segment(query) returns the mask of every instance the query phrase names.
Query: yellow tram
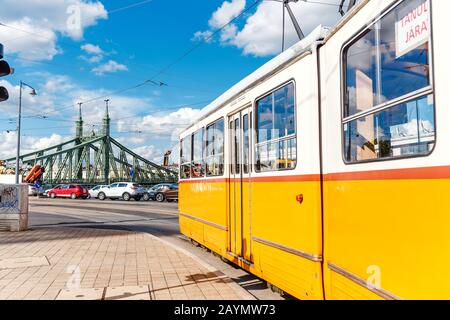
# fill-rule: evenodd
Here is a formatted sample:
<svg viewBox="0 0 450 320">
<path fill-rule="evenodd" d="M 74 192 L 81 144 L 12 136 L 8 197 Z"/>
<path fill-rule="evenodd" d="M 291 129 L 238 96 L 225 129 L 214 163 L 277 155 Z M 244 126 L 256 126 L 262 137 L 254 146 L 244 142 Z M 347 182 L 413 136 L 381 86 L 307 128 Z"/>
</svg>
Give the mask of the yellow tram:
<svg viewBox="0 0 450 320">
<path fill-rule="evenodd" d="M 244 79 L 203 110 L 200 118 L 181 134 L 181 154 L 179 206 L 181 231 L 185 235 L 299 299 L 450 299 L 450 293 L 450 190 L 450 126 L 444 122 L 450 118 L 450 90 L 446 87 L 450 82 L 450 47 L 446 34 L 450 2 L 446 0 L 361 0 L 334 29 L 319 27 L 307 37 Z"/>
</svg>

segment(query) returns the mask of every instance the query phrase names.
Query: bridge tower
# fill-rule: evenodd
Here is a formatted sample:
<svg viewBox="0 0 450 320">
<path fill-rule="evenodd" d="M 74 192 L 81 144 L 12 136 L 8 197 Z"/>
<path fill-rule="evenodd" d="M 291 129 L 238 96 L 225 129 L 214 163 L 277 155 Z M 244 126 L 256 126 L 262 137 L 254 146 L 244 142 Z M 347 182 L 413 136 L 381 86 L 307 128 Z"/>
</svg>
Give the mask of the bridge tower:
<svg viewBox="0 0 450 320">
<path fill-rule="evenodd" d="M 110 183 L 109 176 L 110 178 L 110 156 L 111 152 L 110 147 L 111 149 L 110 132 L 110 124 L 111 120 L 109 114 L 109 99 L 105 100 L 106 107 L 105 114 L 103 121 L 103 128 L 104 142 L 103 147 L 104 145 L 103 152 L 103 166 L 104 170 L 103 175 L 106 185 Z"/>
<path fill-rule="evenodd" d="M 75 145 L 79 145 L 83 143 L 83 127 L 84 123 L 82 117 L 82 103 L 78 103 L 79 111 L 78 120 L 77 118 L 76 125 L 76 130 Z M 77 165 L 82 158 L 83 154 L 83 149 L 79 149 L 75 151 L 74 167 Z M 84 180 L 83 179 L 83 165 L 81 165 L 77 171 L 75 173 L 76 179 L 80 181 Z M 60 157 L 60 162 L 62 159 L 62 157 Z"/>
</svg>

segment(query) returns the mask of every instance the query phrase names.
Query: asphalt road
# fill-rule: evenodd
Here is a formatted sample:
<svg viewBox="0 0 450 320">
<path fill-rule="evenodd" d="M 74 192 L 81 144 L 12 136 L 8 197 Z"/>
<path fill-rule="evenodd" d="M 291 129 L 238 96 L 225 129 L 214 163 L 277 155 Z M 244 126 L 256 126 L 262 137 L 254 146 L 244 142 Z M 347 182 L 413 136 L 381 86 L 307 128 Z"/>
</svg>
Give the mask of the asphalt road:
<svg viewBox="0 0 450 320">
<path fill-rule="evenodd" d="M 31 228 L 48 227 L 56 228 L 61 227 L 74 227 L 101 228 L 138 231 L 152 234 L 163 239 L 196 255 L 201 260 L 206 262 L 225 274 L 236 282 L 259 300 L 281 300 L 285 298 L 269 290 L 265 282 L 241 269 L 224 262 L 219 258 L 204 249 L 193 246 L 186 237 L 180 234 L 178 220 L 178 203 L 139 202 L 111 201 L 112 200 L 101 201 L 93 199 L 87 200 L 80 200 L 37 198 L 30 198 L 30 209 L 29 222 Z"/>
</svg>

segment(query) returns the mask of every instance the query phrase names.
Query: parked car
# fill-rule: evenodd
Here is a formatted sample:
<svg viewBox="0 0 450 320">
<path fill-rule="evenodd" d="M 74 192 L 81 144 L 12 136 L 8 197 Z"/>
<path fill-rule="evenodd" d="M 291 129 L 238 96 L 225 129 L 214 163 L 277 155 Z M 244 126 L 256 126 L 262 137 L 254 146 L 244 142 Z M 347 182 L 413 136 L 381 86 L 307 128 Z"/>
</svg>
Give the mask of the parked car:
<svg viewBox="0 0 450 320">
<path fill-rule="evenodd" d="M 95 199 L 98 198 L 98 195 L 100 191 L 100 189 L 107 187 L 106 185 L 100 185 L 96 186 L 88 191 L 90 196 L 90 197 Z"/>
<path fill-rule="evenodd" d="M 51 198 L 64 197 L 74 199 L 80 198 L 84 198 L 85 199 L 89 197 L 89 193 L 88 190 L 80 185 L 75 184 L 71 184 L 69 185 L 59 185 L 47 191 L 47 196 Z"/>
<path fill-rule="evenodd" d="M 178 185 L 176 184 L 163 184 L 155 186 L 153 190 L 149 192 L 149 196 L 152 200 L 160 202 L 164 202 L 165 201 L 169 202 L 178 201 Z"/>
<path fill-rule="evenodd" d="M 28 191 L 29 196 L 38 196 L 43 194 L 44 192 L 43 188 L 41 187 L 37 188 L 35 184 L 28 184 L 29 188 L 29 193 Z"/>
<path fill-rule="evenodd" d="M 118 199 L 122 199 L 126 201 L 131 201 L 129 200 L 134 199 L 137 201 L 141 200 L 146 192 L 145 188 L 136 183 L 123 182 L 121 183 L 115 183 L 100 189 L 98 195 L 98 199 L 102 200 L 109 199 L 113 200 Z"/>
<path fill-rule="evenodd" d="M 167 183 L 163 184 L 159 184 L 152 187 L 148 189 L 147 193 L 144 196 L 144 200 L 147 201 L 151 200 L 155 201 L 156 199 L 156 194 L 163 191 L 163 190 L 168 188 L 173 184 Z"/>
</svg>

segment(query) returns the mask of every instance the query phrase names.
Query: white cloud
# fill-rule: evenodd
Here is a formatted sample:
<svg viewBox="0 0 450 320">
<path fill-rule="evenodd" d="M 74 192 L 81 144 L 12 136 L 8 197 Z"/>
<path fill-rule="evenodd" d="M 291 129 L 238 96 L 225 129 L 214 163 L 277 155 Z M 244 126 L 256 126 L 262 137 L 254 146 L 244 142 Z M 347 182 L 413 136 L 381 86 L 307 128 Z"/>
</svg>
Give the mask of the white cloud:
<svg viewBox="0 0 450 320">
<path fill-rule="evenodd" d="M 172 141 L 178 141 L 179 134 L 199 115 L 200 111 L 199 109 L 186 108 L 182 108 L 174 112 L 168 113 L 158 113 L 141 117 L 136 117 L 129 119 L 120 120 L 118 123 L 118 130 L 124 132 L 130 131 L 139 132 L 143 135 L 155 137 L 170 137 Z"/>
<path fill-rule="evenodd" d="M 199 31 L 197 31 L 194 35 L 193 40 L 196 41 L 204 41 L 208 43 L 209 43 L 213 40 L 212 39 L 213 32 L 209 31 L 203 31 L 205 32 Z"/>
<path fill-rule="evenodd" d="M 103 50 L 97 45 L 90 44 L 86 44 L 81 46 L 81 49 L 87 53 L 94 55 L 101 55 L 103 54 Z"/>
<path fill-rule="evenodd" d="M 90 63 L 98 63 L 103 60 L 105 54 L 104 50 L 99 47 L 101 46 L 90 44 L 86 44 L 81 46 L 81 49 L 89 56 L 81 55 L 80 58 Z"/>
<path fill-rule="evenodd" d="M 47 95 L 43 94 L 38 90 L 39 96 L 35 96 L 29 95 L 30 91 L 28 88 L 24 88 L 22 99 L 22 104 L 24 113 L 30 114 L 32 111 L 29 110 L 36 110 L 36 112 L 46 112 L 52 110 L 53 99 Z M 0 103 L 0 112 L 3 116 L 10 117 L 8 116 L 16 117 L 18 112 L 19 92 L 19 85 L 14 86 L 9 82 L 5 80 L 0 80 L 0 86 L 4 87 L 8 90 L 9 94 L 9 98 L 7 101 Z"/>
<path fill-rule="evenodd" d="M 28 0 L 2 0 L 2 7 L 8 10 L 0 10 L 0 21 L 9 27 L 0 26 L 0 38 L 5 46 L 5 50 L 7 54 L 17 54 L 19 58 L 27 60 L 50 60 L 62 51 L 57 46 L 58 35 L 62 35 L 70 38 L 74 40 L 78 40 L 82 39 L 86 28 L 96 25 L 99 20 L 103 19 L 107 19 L 108 15 L 106 10 L 100 1 L 77 0 L 48 0 L 44 1 Z"/>
<path fill-rule="evenodd" d="M 97 75 L 102 75 L 106 73 L 113 73 L 121 71 L 128 71 L 128 67 L 125 65 L 115 62 L 117 61 L 109 60 L 108 62 L 97 67 L 93 69 L 92 70 L 93 73 Z"/>
<path fill-rule="evenodd" d="M 151 161 L 159 160 L 159 159 L 163 153 L 163 152 L 154 146 L 152 145 L 143 145 L 145 146 L 138 147 L 133 149 L 132 151 L 145 158 Z M 161 163 L 156 163 L 159 164 Z"/>
<path fill-rule="evenodd" d="M 237 24 L 231 24 L 223 29 L 221 32 L 220 40 L 223 45 L 229 45 L 234 46 L 242 50 L 245 55 L 262 56 L 274 55 L 281 52 L 282 34 L 282 10 L 281 3 L 265 1 L 258 6 L 255 12 L 246 18 L 243 28 L 238 28 Z M 301 1 L 297 3 L 289 3 L 304 33 L 307 34 L 320 24 L 332 27 L 339 20 L 340 16 L 337 9 L 337 0 L 322 0 L 333 5 L 323 5 L 315 3 L 309 3 Z M 213 14 L 209 22 L 211 30 L 205 31 L 203 33 L 218 29 L 233 19 L 242 11 L 245 6 L 245 0 L 235 0 L 230 2 L 226 0 Z M 286 48 L 298 41 L 298 37 L 288 14 L 286 12 L 286 25 L 285 34 Z"/>
<path fill-rule="evenodd" d="M 52 134 L 51 136 L 45 137 L 37 137 L 23 136 L 21 144 L 21 154 L 24 154 L 47 148 L 51 146 L 59 144 L 68 139 L 58 134 Z M 0 159 L 12 158 L 16 156 L 17 138 L 17 132 L 6 133 L 8 132 L 0 132 Z"/>
<path fill-rule="evenodd" d="M 42 88 L 44 90 L 44 94 L 49 93 L 67 92 L 75 88 L 75 85 L 74 85 L 69 77 L 64 75 L 53 75 L 49 77 L 45 83 Z"/>
<path fill-rule="evenodd" d="M 242 11 L 245 8 L 246 2 L 245 0 L 234 0 L 230 1 L 224 1 L 222 5 L 214 12 L 209 22 L 210 27 L 217 29 L 221 28 L 223 26 L 228 23 L 233 19 L 237 17 Z"/>
<path fill-rule="evenodd" d="M 258 7 L 256 11 L 252 16 L 248 18 L 245 25 L 229 43 L 243 50 L 244 54 L 259 56 L 264 56 L 276 54 L 281 51 L 282 29 L 282 17 L 280 4 L 272 2 L 263 2 Z M 339 20 L 340 16 L 336 7 L 298 2 L 300 3 L 291 3 L 290 5 L 305 35 L 309 33 L 320 24 L 332 26 Z M 286 48 L 298 41 L 298 37 L 288 15 L 286 15 Z M 327 1 L 331 3 L 337 3 L 331 1 Z"/>
</svg>

